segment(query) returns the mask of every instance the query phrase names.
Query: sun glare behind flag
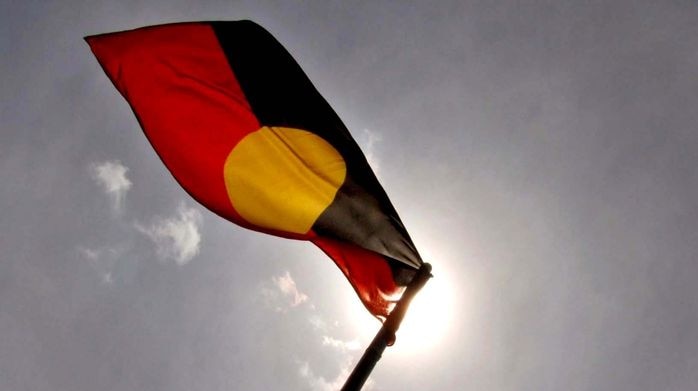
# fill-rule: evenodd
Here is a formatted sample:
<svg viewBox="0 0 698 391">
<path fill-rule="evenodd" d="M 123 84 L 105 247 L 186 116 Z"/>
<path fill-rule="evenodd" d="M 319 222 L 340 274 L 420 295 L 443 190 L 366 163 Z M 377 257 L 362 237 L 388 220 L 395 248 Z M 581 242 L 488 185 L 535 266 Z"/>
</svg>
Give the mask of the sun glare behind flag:
<svg viewBox="0 0 698 391">
<path fill-rule="evenodd" d="M 347 278 L 368 310 L 377 317 L 386 317 L 423 262 L 395 210 L 350 133 L 291 56 L 267 31 L 250 21 L 231 22 L 198 22 L 170 24 L 87 37 L 86 40 L 109 78 L 131 106 L 147 138 L 172 175 L 191 196 L 211 211 L 243 227 L 277 236 L 311 241 L 334 261 Z"/>
</svg>

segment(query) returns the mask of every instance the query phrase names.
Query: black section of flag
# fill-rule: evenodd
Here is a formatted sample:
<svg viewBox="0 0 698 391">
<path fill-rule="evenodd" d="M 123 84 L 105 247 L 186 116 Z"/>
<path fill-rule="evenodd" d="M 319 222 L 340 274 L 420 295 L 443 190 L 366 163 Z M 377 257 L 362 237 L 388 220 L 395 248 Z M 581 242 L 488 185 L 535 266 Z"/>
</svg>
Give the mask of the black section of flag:
<svg viewBox="0 0 698 391">
<path fill-rule="evenodd" d="M 418 265 L 422 262 L 418 259 L 414 259 L 415 249 L 409 237 L 400 234 L 396 227 L 404 229 L 397 215 L 386 215 L 381 209 L 376 199 L 354 182 L 352 177 L 348 176 L 336 195 L 334 201 L 320 216 L 312 227 L 319 235 L 357 244 L 374 252 L 384 255 L 392 269 L 395 282 L 399 285 L 406 285 L 410 282 L 416 271 L 413 266 L 408 266 L 405 261 L 399 262 L 394 259 L 411 260 Z"/>
<path fill-rule="evenodd" d="M 295 128 L 313 132 L 330 143 L 344 158 L 347 168 L 347 178 L 339 190 L 335 200 L 318 219 L 313 228 L 317 234 L 357 245 L 401 262 L 389 261 L 397 281 L 411 278 L 411 269 L 417 269 L 422 262 L 417 251 L 391 203 L 372 171 L 359 147 L 337 115 L 315 88 L 300 67 L 282 45 L 263 28 L 250 21 L 212 22 L 212 26 L 233 71 L 256 117 L 262 125 Z"/>
</svg>

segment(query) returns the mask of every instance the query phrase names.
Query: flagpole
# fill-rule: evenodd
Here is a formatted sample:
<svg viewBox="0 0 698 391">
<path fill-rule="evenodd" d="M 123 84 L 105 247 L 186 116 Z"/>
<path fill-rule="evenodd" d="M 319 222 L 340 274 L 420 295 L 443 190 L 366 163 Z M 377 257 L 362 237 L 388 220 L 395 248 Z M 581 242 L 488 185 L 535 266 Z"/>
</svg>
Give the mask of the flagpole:
<svg viewBox="0 0 698 391">
<path fill-rule="evenodd" d="M 426 283 L 432 276 L 430 272 L 432 267 L 429 263 L 423 263 L 417 274 L 411 283 L 407 288 L 393 310 L 383 324 L 346 381 L 341 391 L 360 391 L 375 366 L 381 357 L 383 352 L 387 346 L 391 346 L 395 341 L 396 337 L 395 335 L 405 315 L 407 309 L 412 299 L 416 294 Z"/>
</svg>

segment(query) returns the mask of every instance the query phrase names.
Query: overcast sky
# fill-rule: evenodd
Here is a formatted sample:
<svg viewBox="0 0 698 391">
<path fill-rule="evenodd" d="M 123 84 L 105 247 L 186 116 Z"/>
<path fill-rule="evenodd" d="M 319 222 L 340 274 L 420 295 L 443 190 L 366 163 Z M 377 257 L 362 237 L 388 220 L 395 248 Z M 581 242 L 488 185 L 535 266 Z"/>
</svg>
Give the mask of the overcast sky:
<svg viewBox="0 0 698 391">
<path fill-rule="evenodd" d="M 434 265 L 434 276 L 422 296 L 435 298 L 427 317 L 405 320 L 422 326 L 432 320 L 433 335 L 404 333 L 385 353 L 366 390 L 694 390 L 698 381 L 698 70 L 698 4 L 694 1 L 440 2 L 406 5 L 402 2 L 24 1 L 0 1 L 0 382 L 0 390 L 55 391 L 336 390 L 378 328 L 334 264 L 310 243 L 285 240 L 241 229 L 200 207 L 175 183 L 146 140 L 128 106 L 103 73 L 82 36 L 175 21 L 252 19 L 269 30 L 293 55 L 362 146 L 423 256 Z"/>
</svg>

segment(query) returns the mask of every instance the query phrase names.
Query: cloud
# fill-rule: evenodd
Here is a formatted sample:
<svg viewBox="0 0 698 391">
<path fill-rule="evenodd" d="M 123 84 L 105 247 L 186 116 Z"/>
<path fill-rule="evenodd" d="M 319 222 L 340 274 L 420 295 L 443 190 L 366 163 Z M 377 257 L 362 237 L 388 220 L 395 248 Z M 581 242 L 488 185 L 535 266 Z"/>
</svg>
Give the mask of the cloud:
<svg viewBox="0 0 698 391">
<path fill-rule="evenodd" d="M 318 374 L 307 357 L 298 361 L 298 374 L 312 391 L 333 391 L 341 388 L 350 373 L 354 359 L 354 352 L 361 349 L 359 339 L 344 340 L 333 337 L 333 330 L 338 326 L 338 322 L 328 322 L 322 315 L 318 314 L 309 297 L 298 289 L 297 285 L 289 271 L 285 271 L 282 275 L 273 277 L 262 284 L 261 295 L 267 306 L 280 313 L 286 313 L 289 309 L 299 307 L 304 304 L 296 314 L 300 316 L 301 321 L 316 331 L 315 335 L 321 336 L 319 341 L 322 347 L 329 349 L 338 365 L 338 372 L 335 377 L 329 379 Z M 362 389 L 367 390 L 372 389 L 374 383 L 369 379 Z M 329 363 L 327 358 L 320 365 L 325 368 Z"/>
<path fill-rule="evenodd" d="M 82 247 L 78 247 L 78 252 L 85 258 L 90 261 L 95 261 L 99 259 L 100 255 L 100 250 L 93 249 Z"/>
<path fill-rule="evenodd" d="M 319 330 L 323 330 L 323 331 L 327 329 L 327 325 L 323 318 L 316 314 L 312 314 L 308 319 L 308 321 L 314 329 Z"/>
<path fill-rule="evenodd" d="M 305 361 L 301 362 L 299 368 L 299 375 L 308 382 L 312 391 L 334 391 L 340 389 L 344 384 L 350 373 L 351 367 L 351 360 L 347 358 L 344 362 L 334 379 L 328 380 L 321 376 L 315 374 L 311 368 L 309 363 Z M 369 378 L 362 389 L 366 391 L 373 389 L 374 382 Z"/>
<path fill-rule="evenodd" d="M 289 308 L 296 307 L 305 302 L 308 301 L 308 296 L 300 291 L 297 287 L 295 282 L 287 270 L 282 276 L 272 277 L 271 282 L 262 287 L 262 296 L 268 305 L 279 312 L 284 312 Z"/>
<path fill-rule="evenodd" d="M 344 351 L 354 351 L 359 349 L 360 347 L 358 340 L 354 339 L 355 340 L 345 341 L 328 336 L 324 335 L 322 339 L 322 345 L 326 346 L 330 346 L 338 349 Z"/>
<path fill-rule="evenodd" d="M 288 270 L 283 276 L 279 277 L 273 277 L 273 281 L 277 288 L 286 296 L 291 300 L 290 304 L 293 308 L 308 300 L 308 296 L 298 290 L 295 282 L 292 278 Z"/>
<path fill-rule="evenodd" d="M 323 346 L 328 346 L 336 349 L 339 353 L 338 358 L 341 363 L 337 375 L 332 379 L 328 379 L 316 374 L 312 369 L 310 363 L 306 361 L 301 361 L 299 369 L 299 374 L 308 384 L 313 391 L 327 391 L 340 389 L 348 377 L 352 367 L 353 354 L 348 353 L 361 349 L 358 340 L 354 340 L 346 341 L 324 335 L 321 341 Z M 369 380 L 363 389 L 368 390 L 372 389 L 373 383 Z"/>
<path fill-rule="evenodd" d="M 176 216 L 168 218 L 159 218 L 154 223 L 149 226 L 144 226 L 138 223 L 135 224 L 136 229 L 150 238 L 156 246 L 157 253 L 160 258 L 164 260 L 173 260 L 180 265 L 186 264 L 198 254 L 201 240 L 200 228 L 202 223 L 202 217 L 199 211 L 193 208 L 189 208 L 182 203 L 178 208 Z"/>
<path fill-rule="evenodd" d="M 314 374 L 308 362 L 302 362 L 299 369 L 300 376 L 307 381 L 313 391 L 334 391 L 340 389 L 343 385 L 345 380 L 349 374 L 349 366 L 343 366 L 338 375 L 333 379 L 328 381 L 323 377 Z"/>
<path fill-rule="evenodd" d="M 366 158 L 374 172 L 377 176 L 380 166 L 379 161 L 375 154 L 375 147 L 382 139 L 381 135 L 368 129 L 363 129 L 357 141 L 360 144 Z"/>
<path fill-rule="evenodd" d="M 110 247 L 98 248 L 90 248 L 81 246 L 77 246 L 77 250 L 80 255 L 89 262 L 89 263 L 100 277 L 103 283 L 109 285 L 114 283 L 113 269 L 115 264 L 122 255 L 122 249 Z"/>
<path fill-rule="evenodd" d="M 116 212 L 121 210 L 126 192 L 131 188 L 132 182 L 127 178 L 126 174 L 128 170 L 127 166 L 122 165 L 119 160 L 90 164 L 90 169 L 92 177 L 103 189 L 107 195 L 111 198 L 113 207 Z"/>
</svg>

